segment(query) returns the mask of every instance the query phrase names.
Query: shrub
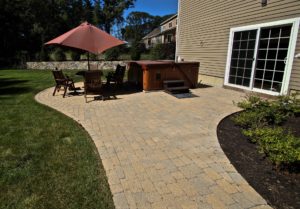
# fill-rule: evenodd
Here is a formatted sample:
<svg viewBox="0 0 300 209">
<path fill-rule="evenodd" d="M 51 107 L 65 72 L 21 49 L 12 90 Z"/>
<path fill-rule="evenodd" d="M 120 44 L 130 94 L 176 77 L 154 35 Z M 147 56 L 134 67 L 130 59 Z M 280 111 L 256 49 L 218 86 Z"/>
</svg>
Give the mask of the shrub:
<svg viewBox="0 0 300 209">
<path fill-rule="evenodd" d="M 244 101 L 237 103 L 237 106 L 245 110 L 244 112 L 234 117 L 234 122 L 239 125 L 245 128 L 252 128 L 261 127 L 267 125 L 278 125 L 284 122 L 287 118 L 292 116 L 300 112 L 300 100 L 297 98 L 297 94 L 289 96 L 284 96 L 278 97 L 278 99 L 273 101 L 269 101 L 265 99 L 261 99 L 260 97 L 253 95 L 248 95 Z"/>
<path fill-rule="evenodd" d="M 237 106 L 245 110 L 252 110 L 258 108 L 264 107 L 268 107 L 269 106 L 269 102 L 268 100 L 264 100 L 259 97 L 259 96 L 251 94 L 250 94 L 248 95 L 247 95 L 245 100 L 237 103 Z"/>
<path fill-rule="evenodd" d="M 253 129 L 247 130 L 243 132 L 246 136 L 250 137 L 253 142 L 257 142 L 262 153 L 263 151 L 276 166 L 278 168 L 281 164 L 288 165 L 294 163 L 300 163 L 300 138 L 293 136 L 290 132 L 286 133 L 282 128 L 276 128 L 265 128 Z"/>
<path fill-rule="evenodd" d="M 163 44 L 156 44 L 155 46 L 151 48 L 150 53 L 151 59 L 155 60 L 159 60 L 164 59 L 164 56 L 162 52 L 163 50 Z"/>
<path fill-rule="evenodd" d="M 246 129 L 253 129 L 266 126 L 268 123 L 266 119 L 265 112 L 261 111 L 253 111 L 247 110 L 249 111 L 244 111 L 233 117 L 233 119 L 234 123 Z"/>
<path fill-rule="evenodd" d="M 279 107 L 277 108 L 281 110 L 280 111 L 284 112 L 289 115 L 292 115 L 300 113 L 300 99 L 298 98 L 299 94 L 295 93 L 288 96 L 280 96 L 276 102 L 274 103 Z"/>
<path fill-rule="evenodd" d="M 38 55 L 38 60 L 41 61 L 49 61 L 50 59 L 48 52 L 43 48 L 42 49 Z"/>
<path fill-rule="evenodd" d="M 175 59 L 175 51 L 176 47 L 175 43 L 170 43 L 166 44 L 156 44 L 150 51 L 151 58 L 154 60 L 169 59 Z"/>
<path fill-rule="evenodd" d="M 54 60 L 57 61 L 65 61 L 66 60 L 66 56 L 64 52 L 61 48 L 57 48 L 54 52 Z"/>
<path fill-rule="evenodd" d="M 95 60 L 93 61 L 98 60 L 98 55 L 96 54 L 90 53 L 89 56 L 90 61 L 91 60 Z"/>
<path fill-rule="evenodd" d="M 72 50 L 70 54 L 71 55 L 71 59 L 74 61 L 79 61 L 81 57 L 81 53 L 78 51 Z"/>
<path fill-rule="evenodd" d="M 120 51 L 119 47 L 115 47 L 107 50 L 106 51 L 104 55 L 104 59 L 108 61 L 118 60 L 120 55 Z"/>
<path fill-rule="evenodd" d="M 133 43 L 130 51 L 130 55 L 132 60 L 140 60 L 142 51 L 143 51 L 142 46 L 140 43 Z"/>
<path fill-rule="evenodd" d="M 294 136 L 289 132 L 282 129 L 276 126 L 281 124 L 290 117 L 300 112 L 300 101 L 297 97 L 297 93 L 290 96 L 282 96 L 273 101 L 266 100 L 254 95 L 248 95 L 244 101 L 237 103 L 237 106 L 245 110 L 233 118 L 233 121 L 244 128 L 243 134 L 249 137 L 251 141 L 257 143 L 261 152 L 264 152 L 275 165 L 278 168 L 281 164 L 287 165 L 300 162 L 300 138 Z"/>
</svg>

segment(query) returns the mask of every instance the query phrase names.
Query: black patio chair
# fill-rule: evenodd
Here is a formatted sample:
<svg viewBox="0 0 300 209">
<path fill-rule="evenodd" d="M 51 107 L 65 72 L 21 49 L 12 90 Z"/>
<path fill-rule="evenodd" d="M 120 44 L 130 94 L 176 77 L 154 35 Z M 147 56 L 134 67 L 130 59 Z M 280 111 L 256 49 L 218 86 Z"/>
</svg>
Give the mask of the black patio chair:
<svg viewBox="0 0 300 209">
<path fill-rule="evenodd" d="M 95 99 L 100 98 L 103 100 L 104 100 L 103 89 L 103 85 L 101 79 L 102 72 L 99 70 L 88 70 L 90 71 L 86 71 L 84 77 L 84 96 L 87 103 L 87 95 L 99 95 L 98 97 L 94 97 Z"/>
<path fill-rule="evenodd" d="M 110 73 L 106 76 L 107 82 L 108 87 L 112 81 L 113 82 L 118 86 L 122 85 L 123 83 L 124 76 L 125 74 L 126 66 L 122 66 L 118 64 L 116 68 L 115 72 L 112 72 Z"/>
</svg>

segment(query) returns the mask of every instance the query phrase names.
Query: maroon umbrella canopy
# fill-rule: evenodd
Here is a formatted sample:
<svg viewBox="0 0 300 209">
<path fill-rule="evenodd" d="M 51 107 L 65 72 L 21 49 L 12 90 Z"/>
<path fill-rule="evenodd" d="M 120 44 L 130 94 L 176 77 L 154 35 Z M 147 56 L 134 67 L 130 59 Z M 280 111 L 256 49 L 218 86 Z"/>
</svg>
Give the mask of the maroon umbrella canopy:
<svg viewBox="0 0 300 209">
<path fill-rule="evenodd" d="M 126 43 L 116 38 L 94 26 L 86 22 L 85 22 L 73 29 L 48 42 L 44 44 L 46 45 L 50 45 L 52 44 L 57 45 L 61 45 L 84 50 L 95 54 L 100 53 L 110 48 L 123 44 L 125 44 Z"/>
</svg>

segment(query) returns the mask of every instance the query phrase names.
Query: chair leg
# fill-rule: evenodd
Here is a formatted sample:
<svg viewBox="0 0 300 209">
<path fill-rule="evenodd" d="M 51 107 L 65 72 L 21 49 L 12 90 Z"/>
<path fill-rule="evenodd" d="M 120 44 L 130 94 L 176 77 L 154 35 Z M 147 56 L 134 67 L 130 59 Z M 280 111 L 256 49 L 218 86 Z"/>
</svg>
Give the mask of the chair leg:
<svg viewBox="0 0 300 209">
<path fill-rule="evenodd" d="M 56 85 L 54 88 L 53 96 L 55 96 L 55 94 L 57 90 L 59 87 Z"/>
<path fill-rule="evenodd" d="M 67 86 L 65 84 L 64 89 L 63 99 L 65 97 L 67 90 Z"/>
<path fill-rule="evenodd" d="M 84 88 L 84 93 L 85 101 L 87 104 L 87 95 L 86 88 Z"/>
</svg>

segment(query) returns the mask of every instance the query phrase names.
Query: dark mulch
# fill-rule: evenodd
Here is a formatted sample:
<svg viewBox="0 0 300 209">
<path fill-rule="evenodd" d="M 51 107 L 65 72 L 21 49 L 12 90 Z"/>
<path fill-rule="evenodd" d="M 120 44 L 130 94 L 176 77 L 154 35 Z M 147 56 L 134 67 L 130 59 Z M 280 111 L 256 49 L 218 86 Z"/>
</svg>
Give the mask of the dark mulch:
<svg viewBox="0 0 300 209">
<path fill-rule="evenodd" d="M 277 209 L 300 209 L 300 180 L 299 165 L 295 172 L 281 171 L 276 171 L 270 161 L 263 154 L 259 153 L 256 145 L 250 142 L 242 133 L 240 127 L 236 126 L 231 119 L 233 115 L 231 115 L 223 119 L 218 126 L 217 132 L 219 141 L 223 150 L 231 162 L 237 170 L 260 195 L 273 207 Z M 300 117 L 292 118 L 286 122 L 283 126 L 289 128 L 296 136 L 300 136 Z"/>
</svg>

